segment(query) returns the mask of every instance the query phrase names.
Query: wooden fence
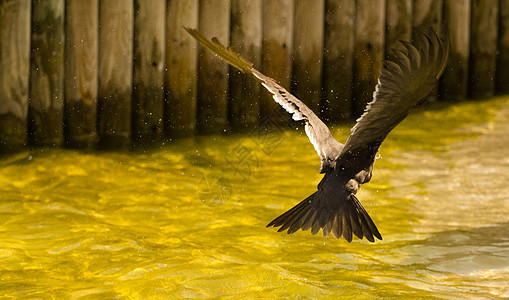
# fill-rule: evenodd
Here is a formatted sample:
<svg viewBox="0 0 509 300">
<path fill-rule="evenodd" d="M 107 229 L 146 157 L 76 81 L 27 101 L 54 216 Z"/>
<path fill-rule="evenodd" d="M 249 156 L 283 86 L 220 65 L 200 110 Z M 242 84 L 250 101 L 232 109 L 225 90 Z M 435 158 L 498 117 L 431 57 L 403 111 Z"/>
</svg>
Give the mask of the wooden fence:
<svg viewBox="0 0 509 300">
<path fill-rule="evenodd" d="M 387 49 L 398 46 L 398 39 L 410 39 L 414 30 L 448 23 L 451 37 L 451 48 L 449 64 L 437 90 L 430 96 L 451 100 L 480 97 L 509 92 L 509 0 L 210 0 L 0 0 L 0 152 L 31 146 L 103 147 L 124 147 L 130 145 L 144 145 L 164 139 L 201 133 L 221 133 L 231 130 L 251 129 L 258 124 L 260 117 L 272 113 L 277 105 L 256 82 L 233 70 L 209 53 L 198 47 L 183 27 L 197 28 L 208 37 L 217 36 L 220 41 L 231 45 L 265 73 L 275 78 L 299 96 L 316 112 L 331 122 L 358 116 L 371 98 L 381 64 Z"/>
</svg>

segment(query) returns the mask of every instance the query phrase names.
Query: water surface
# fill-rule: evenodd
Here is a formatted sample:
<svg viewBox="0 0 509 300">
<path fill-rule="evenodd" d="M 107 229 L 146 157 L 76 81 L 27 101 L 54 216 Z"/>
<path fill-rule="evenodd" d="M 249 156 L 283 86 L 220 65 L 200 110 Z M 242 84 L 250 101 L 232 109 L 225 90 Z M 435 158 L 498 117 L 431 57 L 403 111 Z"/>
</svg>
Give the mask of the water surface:
<svg viewBox="0 0 509 300">
<path fill-rule="evenodd" d="M 34 150 L 0 160 L 0 296 L 35 298 L 111 299 L 116 298 L 200 298 L 226 296 L 234 298 L 427 298 L 509 298 L 509 98 L 467 102 L 455 105 L 431 104 L 414 113 L 391 133 L 381 149 L 381 157 L 377 160 L 372 181 L 361 188 L 358 197 L 377 225 L 384 239 L 373 244 L 357 238 L 352 243 L 299 231 L 291 236 L 265 227 L 267 223 L 313 192 L 321 177 L 318 173 L 319 159 L 303 131 L 279 128 L 263 136 L 264 122 L 251 135 L 215 136 L 181 140 L 148 152 L 87 152 L 57 149 Z M 348 134 L 348 125 L 333 128 L 334 136 L 344 142 Z"/>
</svg>

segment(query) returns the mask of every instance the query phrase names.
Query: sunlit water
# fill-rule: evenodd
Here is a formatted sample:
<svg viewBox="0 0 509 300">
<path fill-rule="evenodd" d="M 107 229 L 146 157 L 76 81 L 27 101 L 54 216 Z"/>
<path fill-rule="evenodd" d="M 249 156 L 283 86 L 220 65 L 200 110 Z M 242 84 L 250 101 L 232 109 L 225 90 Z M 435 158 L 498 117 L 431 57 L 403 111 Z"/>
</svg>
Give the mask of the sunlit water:
<svg viewBox="0 0 509 300">
<path fill-rule="evenodd" d="M 318 157 L 302 130 L 276 130 L 266 135 L 257 134 L 265 128 L 264 122 L 250 135 L 201 138 L 179 141 L 150 152 L 108 152 L 90 153 L 71 150 L 36 150 L 3 159 L 0 164 L 0 295 L 15 298 L 73 298 L 80 299 L 145 298 L 199 298 L 229 296 L 235 298 L 454 298 L 509 298 L 509 98 L 450 105 L 432 104 L 414 113 L 391 133 L 381 149 L 381 157 L 377 160 L 372 182 L 363 186 L 358 196 L 385 238 L 373 244 L 358 238 L 351 243 L 300 231 L 290 236 L 264 227 L 268 222 L 313 192 L 320 179 Z M 334 128 L 334 135 L 344 143 L 348 133 L 348 126 Z"/>
</svg>

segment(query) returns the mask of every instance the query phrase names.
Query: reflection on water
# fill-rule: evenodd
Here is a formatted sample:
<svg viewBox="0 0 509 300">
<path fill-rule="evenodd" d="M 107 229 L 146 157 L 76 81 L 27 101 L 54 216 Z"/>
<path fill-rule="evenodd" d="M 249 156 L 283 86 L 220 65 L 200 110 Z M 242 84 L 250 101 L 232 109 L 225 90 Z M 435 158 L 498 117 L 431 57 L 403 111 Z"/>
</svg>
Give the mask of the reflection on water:
<svg viewBox="0 0 509 300">
<path fill-rule="evenodd" d="M 468 102 L 448 107 L 436 103 L 414 114 L 393 132 L 381 149 L 382 158 L 377 160 L 372 182 L 364 186 L 358 195 L 382 233 L 384 240 L 373 244 L 355 239 L 352 243 L 302 232 L 289 236 L 264 227 L 269 221 L 314 191 L 321 175 L 317 174 L 319 161 L 313 148 L 302 131 L 275 132 L 268 138 L 261 136 L 204 137 L 181 141 L 149 153 L 89 153 L 70 150 L 39 150 L 3 159 L 0 166 L 0 296 L 23 297 L 92 298 L 105 299 L 121 297 L 153 298 L 229 296 L 255 298 L 274 298 L 298 295 L 303 297 L 400 298 L 492 298 L 509 297 L 509 160 L 509 99 L 497 99 L 478 103 Z M 334 135 L 344 141 L 348 132 L 346 126 L 334 129 Z"/>
</svg>

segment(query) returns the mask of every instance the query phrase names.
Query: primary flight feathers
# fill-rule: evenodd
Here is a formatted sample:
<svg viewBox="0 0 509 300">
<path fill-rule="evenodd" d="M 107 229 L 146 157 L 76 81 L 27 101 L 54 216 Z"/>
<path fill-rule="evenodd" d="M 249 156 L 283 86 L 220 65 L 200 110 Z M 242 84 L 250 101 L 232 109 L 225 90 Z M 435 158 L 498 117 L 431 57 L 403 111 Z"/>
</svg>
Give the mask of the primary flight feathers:
<svg viewBox="0 0 509 300">
<path fill-rule="evenodd" d="M 195 29 L 185 28 L 189 33 L 203 46 L 239 70 L 256 78 L 272 94 L 275 101 L 291 114 L 293 119 L 305 122 L 305 131 L 321 160 L 320 173 L 326 173 L 318 186 L 317 191 L 288 211 L 270 222 L 267 226 L 281 227 L 278 231 L 286 230 L 290 234 L 300 229 L 305 230 L 311 229 L 311 233 L 316 234 L 321 228 L 325 237 L 332 233 L 335 238 L 344 237 L 349 243 L 352 239 L 352 234 L 361 239 L 365 237 L 373 243 L 374 237 L 382 239 L 376 226 L 355 195 L 362 184 L 370 181 L 376 155 L 381 144 L 389 132 L 406 117 L 411 110 L 421 104 L 424 98 L 433 88 L 445 68 L 449 50 L 448 34 L 445 27 L 440 37 L 431 29 L 425 34 L 418 31 L 412 43 L 401 40 L 404 50 L 393 50 L 389 59 L 385 60 L 373 95 L 373 99 L 367 106 L 364 113 L 358 120 L 345 144 L 341 144 L 333 138 L 327 126 L 301 101 L 287 91 L 274 80 L 255 69 L 252 64 L 233 51 L 230 47 L 226 48 L 215 38 L 208 40 Z"/>
<path fill-rule="evenodd" d="M 230 47 L 226 48 L 215 38 L 211 40 L 206 39 L 202 34 L 195 29 L 185 28 L 202 46 L 208 49 L 233 66 L 244 73 L 253 75 L 267 90 L 273 94 L 274 100 L 284 108 L 288 113 L 292 114 L 293 121 L 305 121 L 305 131 L 318 154 L 321 160 L 321 164 L 320 173 L 324 173 L 328 170 L 334 167 L 333 161 L 341 149 L 342 145 L 333 138 L 327 126 L 300 100 L 286 90 L 273 79 L 264 75 L 253 67 L 252 64 L 233 51 Z"/>
</svg>

